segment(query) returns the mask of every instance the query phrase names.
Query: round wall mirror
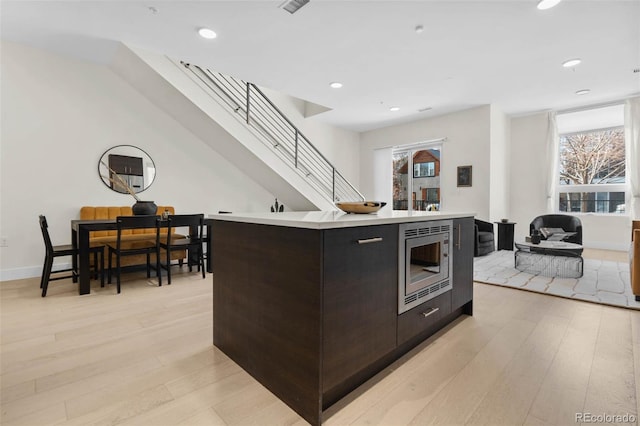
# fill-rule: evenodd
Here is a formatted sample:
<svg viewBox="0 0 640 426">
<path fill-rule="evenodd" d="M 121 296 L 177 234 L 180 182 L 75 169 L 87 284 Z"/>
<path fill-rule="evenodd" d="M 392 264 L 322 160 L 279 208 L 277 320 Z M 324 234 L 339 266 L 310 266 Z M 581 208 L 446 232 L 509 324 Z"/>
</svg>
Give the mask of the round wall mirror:
<svg viewBox="0 0 640 426">
<path fill-rule="evenodd" d="M 156 171 L 154 162 L 148 154 L 140 148 L 130 145 L 119 145 L 111 148 L 104 153 L 101 157 L 98 164 L 98 169 L 99 175 L 105 185 L 111 189 L 117 192 L 126 194 L 131 192 L 138 193 L 143 191 L 149 187 L 154 181 Z"/>
</svg>

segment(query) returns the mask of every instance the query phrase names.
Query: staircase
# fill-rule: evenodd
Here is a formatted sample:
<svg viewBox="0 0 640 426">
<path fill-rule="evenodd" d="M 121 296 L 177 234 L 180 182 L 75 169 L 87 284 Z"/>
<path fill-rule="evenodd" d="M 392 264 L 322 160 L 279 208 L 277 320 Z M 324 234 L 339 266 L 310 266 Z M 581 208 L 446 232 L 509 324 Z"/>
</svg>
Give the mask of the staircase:
<svg viewBox="0 0 640 426">
<path fill-rule="evenodd" d="M 164 109 L 226 158 L 247 172 L 251 177 L 284 202 L 293 210 L 336 210 L 334 202 L 364 200 L 363 196 L 354 188 L 283 113 L 253 84 L 194 65 L 176 61 L 165 56 L 122 45 L 112 65 L 113 69 L 156 104 Z"/>
<path fill-rule="evenodd" d="M 359 193 L 269 99 L 256 85 L 219 73 L 204 69 L 196 65 L 180 62 L 189 73 L 213 93 L 249 126 L 256 130 L 256 135 L 277 153 L 285 163 L 296 170 L 303 176 L 324 196 L 333 202 L 342 201 L 363 201 L 364 197 Z"/>
</svg>

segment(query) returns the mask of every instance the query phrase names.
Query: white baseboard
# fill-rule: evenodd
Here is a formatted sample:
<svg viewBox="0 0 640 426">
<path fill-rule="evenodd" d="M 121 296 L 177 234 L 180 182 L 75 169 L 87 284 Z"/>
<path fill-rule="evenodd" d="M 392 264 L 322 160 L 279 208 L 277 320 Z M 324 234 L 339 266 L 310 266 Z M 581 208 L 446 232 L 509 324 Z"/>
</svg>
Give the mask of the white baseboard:
<svg viewBox="0 0 640 426">
<path fill-rule="evenodd" d="M 0 269 L 0 282 L 7 281 L 30 278 L 40 277 L 42 272 L 42 265 L 37 266 L 25 267 L 20 268 L 8 269 Z M 66 263 L 54 264 L 53 269 L 54 272 L 60 269 L 66 269 L 71 268 L 71 263 Z"/>
</svg>

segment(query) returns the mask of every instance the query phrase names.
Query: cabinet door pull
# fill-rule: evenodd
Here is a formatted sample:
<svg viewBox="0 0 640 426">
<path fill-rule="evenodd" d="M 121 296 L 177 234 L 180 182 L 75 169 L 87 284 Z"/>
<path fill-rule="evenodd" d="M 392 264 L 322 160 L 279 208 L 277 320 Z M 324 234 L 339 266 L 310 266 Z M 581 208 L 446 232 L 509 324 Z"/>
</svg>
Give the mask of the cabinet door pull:
<svg viewBox="0 0 640 426">
<path fill-rule="evenodd" d="M 375 237 L 373 238 L 357 240 L 358 244 L 366 244 L 371 243 L 382 242 L 384 238 L 380 237 Z"/>
<path fill-rule="evenodd" d="M 461 247 L 461 224 L 458 224 L 457 240 L 456 245 L 456 247 L 459 251 Z"/>
<path fill-rule="evenodd" d="M 425 318 L 439 311 L 439 308 L 435 307 L 436 308 L 430 308 L 430 310 L 422 313 L 422 314 Z"/>
</svg>

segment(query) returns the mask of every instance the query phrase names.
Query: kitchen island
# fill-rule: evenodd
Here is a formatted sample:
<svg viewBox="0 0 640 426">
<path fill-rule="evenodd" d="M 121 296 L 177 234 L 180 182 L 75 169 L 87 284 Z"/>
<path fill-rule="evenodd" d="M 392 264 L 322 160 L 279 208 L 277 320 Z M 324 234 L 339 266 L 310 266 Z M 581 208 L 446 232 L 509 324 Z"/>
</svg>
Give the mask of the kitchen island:
<svg viewBox="0 0 640 426">
<path fill-rule="evenodd" d="M 380 211 L 376 214 L 350 215 L 340 212 L 300 212 L 212 215 L 213 297 L 214 344 L 311 424 L 322 424 L 323 411 L 458 316 L 472 313 L 473 241 L 473 213 L 407 212 Z M 398 283 L 405 269 L 403 230 L 407 226 L 411 232 L 442 232 L 436 252 L 438 272 L 445 275 L 440 288 L 416 306 L 402 310 L 404 283 Z"/>
</svg>

